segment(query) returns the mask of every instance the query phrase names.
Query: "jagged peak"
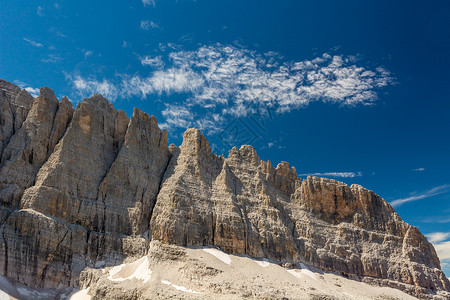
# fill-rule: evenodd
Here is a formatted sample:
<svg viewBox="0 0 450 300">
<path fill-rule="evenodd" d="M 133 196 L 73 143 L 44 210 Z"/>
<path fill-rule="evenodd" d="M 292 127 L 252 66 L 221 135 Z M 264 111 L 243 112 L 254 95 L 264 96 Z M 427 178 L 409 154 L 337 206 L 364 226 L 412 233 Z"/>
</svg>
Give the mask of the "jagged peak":
<svg viewBox="0 0 450 300">
<path fill-rule="evenodd" d="M 38 98 L 44 98 L 53 101 L 59 102 L 53 90 L 47 87 L 41 87 L 40 89 L 40 93 Z"/>
<path fill-rule="evenodd" d="M 276 168 L 276 173 L 278 176 L 289 177 L 298 179 L 298 177 L 297 172 L 295 167 L 290 167 L 290 164 L 287 162 L 283 161 L 279 163 Z"/>
<path fill-rule="evenodd" d="M 158 125 L 157 119 L 154 115 L 151 116 L 145 112 L 144 112 L 138 108 L 134 107 L 132 116 L 141 120 L 147 122 Z"/>
<path fill-rule="evenodd" d="M 179 147 L 184 151 L 189 151 L 187 152 L 193 151 L 194 153 L 203 152 L 209 153 L 212 154 L 212 151 L 210 147 L 209 142 L 202 132 L 199 130 L 195 128 L 188 128 L 184 133 L 182 145 Z"/>
<path fill-rule="evenodd" d="M 16 85 L 10 82 L 6 81 L 2 79 L 0 79 L 0 89 L 8 92 L 11 93 L 15 94 L 19 93 L 21 89 Z"/>
<path fill-rule="evenodd" d="M 307 176 L 306 181 L 309 182 L 319 182 L 325 184 L 334 184 L 340 186 L 344 186 L 348 187 L 348 185 L 346 183 L 333 179 L 323 177 L 313 176 Z"/>
<path fill-rule="evenodd" d="M 146 139 L 148 135 L 136 134 L 137 138 L 130 151 L 121 146 L 126 130 L 133 131 L 124 111 L 114 109 L 113 105 L 101 95 L 97 94 L 81 102 L 77 107 L 77 113 L 54 154 L 40 170 L 39 177 L 28 191 L 22 207 L 54 217 L 55 224 L 63 224 L 61 232 L 54 226 L 41 226 L 47 230 L 34 231 L 43 217 L 39 215 L 30 221 L 17 210 L 12 213 L 15 217 L 28 222 L 27 226 L 19 227 L 12 221 L 3 227 L 3 244 L 12 246 L 5 251 L 9 260 L 9 274 L 24 281 L 30 278 L 52 282 L 56 285 L 67 284 L 67 273 L 76 282 L 77 271 L 72 271 L 72 256 L 65 255 L 66 249 L 74 249 L 74 265 L 87 266 L 86 253 L 100 259 L 101 255 L 134 253 L 127 248 L 112 249 L 114 245 L 122 245 L 124 235 L 132 231 L 124 231 L 124 223 L 134 224 L 138 218 L 154 220 L 149 228 L 147 220 L 135 228 L 141 233 L 148 229 L 154 240 L 185 245 L 216 245 L 231 252 L 275 259 L 279 261 L 302 259 L 322 269 L 351 275 L 396 281 L 435 291 L 449 289 L 448 281 L 441 282 L 442 273 L 435 269 L 440 266 L 437 257 L 418 230 L 407 227 L 396 215 L 380 197 L 358 185 L 349 186 L 336 180 L 318 177 L 309 177 L 303 181 L 299 180 L 295 169 L 286 162 L 279 163 L 275 168 L 270 161 L 261 161 L 252 146 L 232 147 L 226 160 L 213 155 L 207 139 L 201 131 L 193 128 L 186 130 L 182 146 L 169 145 L 171 158 L 168 163 L 167 147 L 160 153 L 164 160 L 157 158 L 159 174 L 154 176 L 153 163 L 145 167 L 140 163 L 147 160 L 148 148 L 139 149 L 141 137 Z M 135 108 L 132 118 L 145 120 L 157 126 L 157 119 Z M 40 112 L 49 112 L 44 105 L 52 102 L 36 100 L 32 107 L 41 106 Z M 144 195 L 151 183 L 157 202 Z M 51 98 L 52 89 L 41 91 L 40 99 Z M 146 250 L 146 241 L 141 239 L 142 244 L 131 245 Z M 58 105 L 69 105 L 69 100 L 64 97 Z M 111 228 L 105 231 L 98 225 L 102 222 Z M 105 195 L 97 196 L 99 183 Z M 59 245 L 63 245 L 58 249 L 49 249 L 47 245 Z M 126 204 L 122 195 L 133 195 Z M 45 276 L 44 271 L 52 275 L 57 269 L 57 277 Z M 184 152 L 180 160 L 176 159 L 179 152 Z M 20 274 L 25 269 L 30 270 L 30 274 Z M 42 133 L 34 140 L 41 141 Z M 148 126 L 137 121 L 138 126 Z M 111 232 L 121 236 L 117 239 Z M 183 175 L 188 180 L 179 180 Z M 147 205 L 140 211 L 143 202 Z M 125 187 L 120 190 L 119 182 Z M 14 249 L 28 249 L 20 252 Z M 113 199 L 109 204 L 104 200 Z"/>
<path fill-rule="evenodd" d="M 13 97 L 11 104 L 18 106 L 21 106 L 27 109 L 30 109 L 34 99 L 29 92 L 24 89 L 20 91 L 14 99 Z"/>
<path fill-rule="evenodd" d="M 258 165 L 260 162 L 260 160 L 254 147 L 253 147 L 249 145 L 242 145 L 239 149 L 235 146 L 230 150 L 229 151 L 228 159 L 235 160 L 240 160 L 242 159 L 250 162 L 255 165 Z"/>
<path fill-rule="evenodd" d="M 63 104 L 67 105 L 71 105 L 72 107 L 72 103 L 65 95 L 61 100 L 60 102 Z"/>
</svg>

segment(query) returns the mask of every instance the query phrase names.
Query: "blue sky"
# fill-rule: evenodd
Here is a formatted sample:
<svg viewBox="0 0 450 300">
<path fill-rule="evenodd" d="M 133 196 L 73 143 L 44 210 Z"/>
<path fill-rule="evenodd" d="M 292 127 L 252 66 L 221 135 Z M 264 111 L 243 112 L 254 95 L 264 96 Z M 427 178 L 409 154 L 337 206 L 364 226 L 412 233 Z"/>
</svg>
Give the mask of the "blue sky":
<svg viewBox="0 0 450 300">
<path fill-rule="evenodd" d="M 320 174 L 352 184 L 358 183 L 376 192 L 393 205 L 404 220 L 418 227 L 434 243 L 443 263 L 443 269 L 450 277 L 450 103 L 449 99 L 450 67 L 450 3 L 446 1 L 327 1 L 193 1 L 189 0 L 103 1 L 16 1 L 3 1 L 0 16 L 0 78 L 11 81 L 32 92 L 44 85 L 54 89 L 58 97 L 68 96 L 75 104 L 95 92 L 101 93 L 130 115 L 134 106 L 156 116 L 162 126 L 169 130 L 170 142 L 180 144 L 185 127 L 197 127 L 203 130 L 218 154 L 226 153 L 232 144 L 252 143 L 262 159 L 277 163 L 287 161 L 296 167 L 299 175 Z"/>
</svg>

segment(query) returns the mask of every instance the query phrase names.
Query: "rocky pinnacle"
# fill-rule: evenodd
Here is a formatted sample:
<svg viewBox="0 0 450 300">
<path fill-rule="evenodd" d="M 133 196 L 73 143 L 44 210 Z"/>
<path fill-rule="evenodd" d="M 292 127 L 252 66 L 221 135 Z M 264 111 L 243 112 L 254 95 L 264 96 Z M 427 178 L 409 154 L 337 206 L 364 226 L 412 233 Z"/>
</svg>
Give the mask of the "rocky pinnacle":
<svg viewBox="0 0 450 300">
<path fill-rule="evenodd" d="M 231 149 L 227 158 L 214 155 L 205 136 L 197 128 L 185 131 L 182 146 L 168 145 L 166 131 L 159 129 L 156 118 L 136 109 L 130 119 L 101 95 L 95 95 L 80 102 L 75 109 L 66 97 L 59 101 L 51 89 L 41 88 L 39 97 L 35 98 L 11 83 L 0 80 L 0 274 L 30 287 L 45 288 L 78 287 L 80 273 L 87 267 L 95 268 L 97 262 L 104 261 L 110 266 L 120 264 L 125 258 L 145 256 L 152 240 L 180 246 L 199 246 L 214 245 L 229 253 L 244 254 L 257 258 L 268 258 L 281 263 L 301 263 L 371 284 L 394 287 L 423 299 L 445 299 L 450 296 L 450 283 L 441 270 L 439 260 L 433 247 L 417 228 L 405 223 L 389 204 L 375 193 L 357 185 L 348 186 L 342 182 L 318 177 L 299 178 L 295 169 L 284 161 L 276 166 L 259 159 L 254 148 L 248 145 Z"/>
</svg>

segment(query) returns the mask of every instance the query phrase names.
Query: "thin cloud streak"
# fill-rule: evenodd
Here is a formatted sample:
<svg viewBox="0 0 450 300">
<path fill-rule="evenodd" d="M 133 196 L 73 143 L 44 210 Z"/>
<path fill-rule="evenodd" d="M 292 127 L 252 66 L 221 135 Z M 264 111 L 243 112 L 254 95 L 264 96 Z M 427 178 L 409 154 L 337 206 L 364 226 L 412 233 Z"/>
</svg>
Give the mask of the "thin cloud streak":
<svg viewBox="0 0 450 300">
<path fill-rule="evenodd" d="M 443 194 L 448 193 L 450 190 L 450 185 L 446 184 L 447 185 L 436 186 L 438 187 L 433 188 L 422 193 L 418 194 L 405 198 L 397 199 L 390 202 L 390 204 L 394 207 L 398 207 L 406 203 L 424 199 Z"/>
<path fill-rule="evenodd" d="M 432 224 L 441 224 L 450 223 L 450 217 L 433 217 L 431 218 L 427 218 L 422 220 L 422 222 Z"/>
<path fill-rule="evenodd" d="M 347 178 L 361 177 L 362 176 L 362 172 L 325 172 L 323 173 L 310 173 L 300 174 L 299 176 L 307 177 L 308 176 L 328 177 Z"/>
<path fill-rule="evenodd" d="M 43 44 L 32 40 L 28 39 L 24 37 L 23 40 L 27 42 L 33 46 L 36 47 L 43 47 Z"/>
<path fill-rule="evenodd" d="M 38 6 L 37 10 L 37 14 L 41 17 L 44 16 L 43 9 L 41 6 Z"/>
<path fill-rule="evenodd" d="M 140 28 L 144 30 L 150 30 L 152 28 L 159 28 L 159 25 L 152 21 L 148 20 L 142 20 L 140 24 Z"/>
<path fill-rule="evenodd" d="M 142 0 L 142 2 L 145 7 L 149 6 L 153 6 L 153 8 L 156 4 L 155 0 Z"/>
</svg>

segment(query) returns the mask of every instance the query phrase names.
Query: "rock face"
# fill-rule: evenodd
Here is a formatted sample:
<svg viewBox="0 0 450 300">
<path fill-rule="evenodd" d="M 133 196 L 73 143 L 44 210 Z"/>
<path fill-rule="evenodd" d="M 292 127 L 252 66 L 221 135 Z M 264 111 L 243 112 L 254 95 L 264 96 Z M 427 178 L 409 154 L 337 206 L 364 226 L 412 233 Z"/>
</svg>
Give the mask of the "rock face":
<svg viewBox="0 0 450 300">
<path fill-rule="evenodd" d="M 14 107 L 19 108 L 15 113 L 15 123 L 13 127 L 14 134 L 10 137 L 8 142 L 5 146 L 1 157 L 0 172 L 0 199 L 2 206 L 8 209 L 15 209 L 19 208 L 19 202 L 25 189 L 33 185 L 36 174 L 41 167 L 47 160 L 50 155 L 53 151 L 55 146 L 64 133 L 74 111 L 70 102 L 64 97 L 60 103 L 52 91 L 47 88 L 42 88 L 39 97 L 33 101 L 31 96 L 24 90 L 18 93 L 14 100 Z M 2 223 L 8 214 L 4 211 L 2 215 Z"/>
<path fill-rule="evenodd" d="M 25 91 L 5 81 L 0 81 L 0 233 L 0 274 L 31 287 L 52 288 L 78 286 L 80 274 L 84 269 L 116 265 L 124 260 L 147 255 L 151 240 L 182 246 L 214 245 L 229 253 L 244 254 L 258 258 L 268 258 L 281 263 L 304 263 L 317 268 L 370 283 L 394 287 L 423 298 L 450 298 L 450 283 L 441 270 L 435 250 L 418 229 L 403 222 L 390 205 L 374 193 L 357 185 L 350 186 L 334 180 L 312 177 L 301 180 L 286 161 L 273 168 L 270 162 L 261 161 L 251 146 L 231 149 L 227 158 L 214 155 L 206 138 L 197 129 L 187 129 L 181 147 L 168 146 L 166 132 L 159 129 L 155 118 L 137 109 L 129 120 L 123 111 L 117 110 L 99 94 L 79 103 L 75 110 L 65 97 L 59 102 L 51 89 L 42 88 L 39 97 L 34 99 Z"/>
</svg>

